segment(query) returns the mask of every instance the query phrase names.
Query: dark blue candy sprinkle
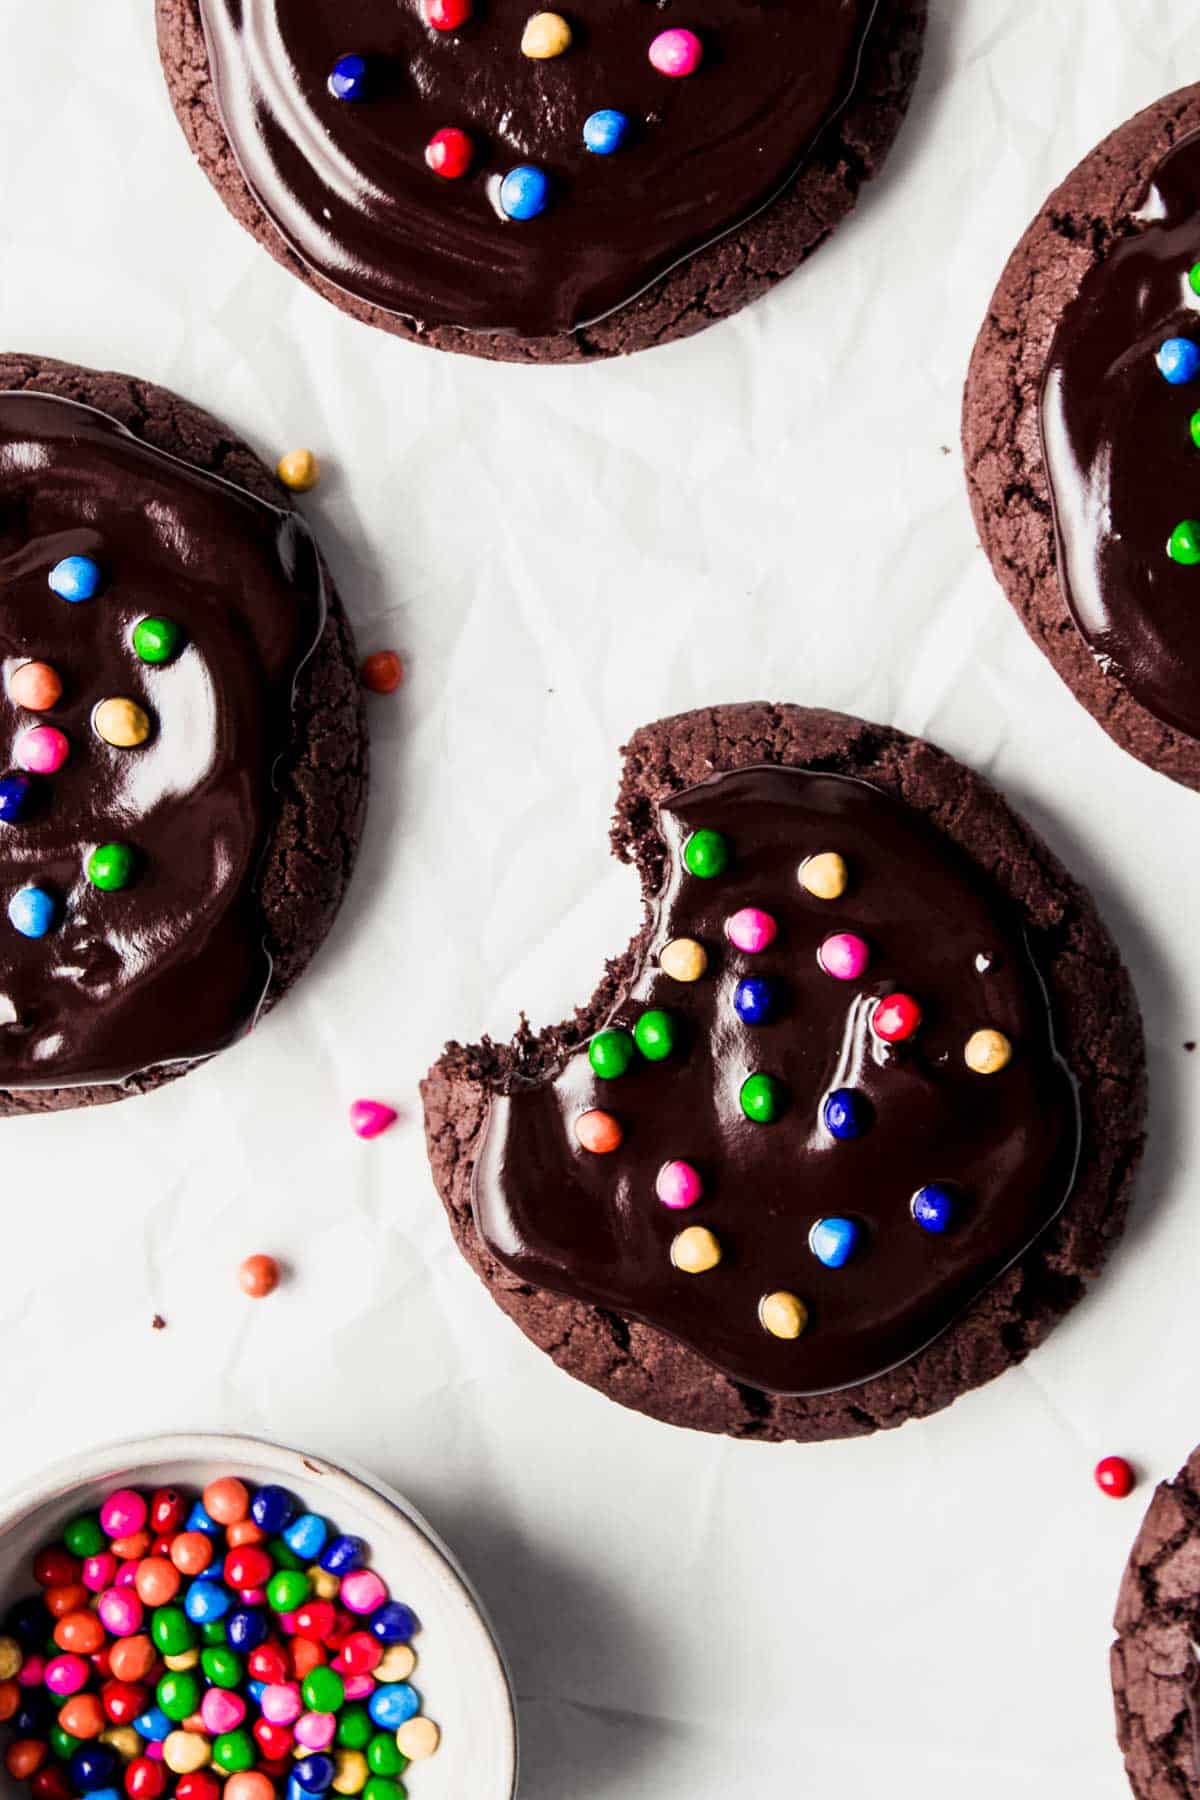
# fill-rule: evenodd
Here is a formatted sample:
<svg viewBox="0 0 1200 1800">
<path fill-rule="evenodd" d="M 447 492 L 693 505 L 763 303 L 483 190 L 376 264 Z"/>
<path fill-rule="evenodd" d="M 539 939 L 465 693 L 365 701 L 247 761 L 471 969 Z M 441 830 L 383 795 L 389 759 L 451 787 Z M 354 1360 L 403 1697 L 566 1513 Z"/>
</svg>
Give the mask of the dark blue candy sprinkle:
<svg viewBox="0 0 1200 1800">
<path fill-rule="evenodd" d="M 112 1786 L 122 1766 L 121 1757 L 112 1746 L 100 1743 L 83 1746 L 71 1756 L 69 1764 L 70 1777 L 73 1787 L 80 1792 L 88 1792 Z"/>
<path fill-rule="evenodd" d="M 321 1556 L 319 1566 L 325 1572 L 339 1576 L 345 1575 L 364 1566 L 367 1558 L 368 1546 L 360 1536 L 342 1535 L 333 1539 L 327 1546 Z"/>
<path fill-rule="evenodd" d="M 262 1611 L 254 1608 L 241 1608 L 229 1614 L 226 1623 L 226 1639 L 231 1648 L 241 1651 L 251 1651 L 261 1646 L 269 1635 L 268 1621 Z"/>
<path fill-rule="evenodd" d="M 418 1628 L 418 1622 L 415 1614 L 409 1606 L 399 1602 L 389 1601 L 380 1606 L 369 1619 L 369 1629 L 378 1640 L 386 1645 L 409 1643 Z"/>
<path fill-rule="evenodd" d="M 300 1510 L 299 1504 L 293 1495 L 281 1486 L 268 1485 L 258 1489 L 251 1502 L 251 1514 L 254 1521 L 261 1529 L 271 1535 L 279 1534 L 296 1517 Z"/>
<path fill-rule="evenodd" d="M 779 1005 L 779 991 L 776 984 L 769 979 L 758 977 L 747 977 L 738 982 L 733 998 L 734 1008 L 741 1020 L 748 1025 L 761 1025 L 769 1022 L 777 1013 Z"/>
<path fill-rule="evenodd" d="M 323 1793 L 331 1787 L 335 1774 L 335 1766 L 332 1758 L 322 1753 L 317 1753 L 306 1757 L 294 1765 L 293 1774 L 297 1783 L 308 1794 Z"/>
<path fill-rule="evenodd" d="M 369 65 L 366 58 L 357 54 L 345 54 L 337 59 L 330 74 L 328 83 L 331 94 L 340 101 L 358 102 L 367 96 L 369 85 Z"/>
<path fill-rule="evenodd" d="M 836 1090 L 827 1096 L 823 1110 L 824 1123 L 831 1136 L 840 1141 L 852 1140 L 860 1136 L 870 1127 L 872 1116 L 870 1103 L 865 1095 L 856 1089 L 845 1088 Z"/>
<path fill-rule="evenodd" d="M 45 1604 L 38 1597 L 32 1597 L 19 1602 L 10 1609 L 5 1618 L 5 1632 L 16 1640 L 24 1650 L 36 1650 L 53 1634 L 54 1622 Z"/>
<path fill-rule="evenodd" d="M 8 823 L 19 823 L 29 817 L 34 808 L 36 788 L 30 775 L 12 771 L 0 777 L 0 821 Z"/>
<path fill-rule="evenodd" d="M 955 1209 L 955 1195 L 951 1189 L 941 1184 L 928 1184 L 917 1191 L 910 1202 L 913 1219 L 922 1229 L 935 1234 L 945 1233 L 953 1221 Z"/>
</svg>

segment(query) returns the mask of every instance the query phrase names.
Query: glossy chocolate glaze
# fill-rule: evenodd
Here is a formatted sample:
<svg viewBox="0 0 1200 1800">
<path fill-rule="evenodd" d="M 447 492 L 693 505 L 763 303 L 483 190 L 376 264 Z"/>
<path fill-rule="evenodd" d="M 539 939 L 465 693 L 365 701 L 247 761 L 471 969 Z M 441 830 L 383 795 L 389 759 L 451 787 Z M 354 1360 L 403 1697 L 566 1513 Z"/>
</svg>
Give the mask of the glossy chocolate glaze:
<svg viewBox="0 0 1200 1800">
<path fill-rule="evenodd" d="M 0 701 L 1 767 L 16 767 L 15 745 L 24 729 L 47 722 L 67 733 L 72 753 L 61 771 L 40 781 L 41 806 L 30 823 L 0 825 L 0 1088 L 116 1083 L 153 1066 L 202 1059 L 249 1029 L 264 998 L 271 971 L 254 884 L 273 817 L 272 768 L 288 739 L 295 677 L 321 635 L 325 612 L 323 580 L 312 540 L 299 518 L 145 444 L 108 416 L 70 401 L 34 393 L 0 392 Z M 101 698 L 131 698 L 147 710 L 154 728 L 141 748 L 115 749 L 95 734 L 91 713 Z M 11 893 L 29 881 L 49 886 L 60 899 L 60 923 L 44 939 L 24 939 L 5 916 Z M 12 673 L 30 659 L 50 663 L 63 679 L 64 695 L 51 712 L 30 713 L 14 705 L 7 688 Z M 117 841 L 132 844 L 140 862 L 131 886 L 103 893 L 86 882 L 83 864 L 94 845 Z M 47 573 L 62 557 L 91 556 L 106 572 L 103 590 L 90 602 L 69 605 L 48 589 Z M 185 646 L 170 665 L 148 666 L 132 650 L 132 628 L 146 615 L 169 617 L 186 632 Z"/>
<path fill-rule="evenodd" d="M 491 1251 L 520 1279 L 665 1329 L 734 1379 L 768 1392 L 813 1394 L 858 1384 L 908 1359 L 937 1335 L 1032 1242 L 1067 1201 L 1078 1156 L 1079 1124 L 1074 1082 L 1055 1051 L 1047 997 L 1016 913 L 974 865 L 912 810 L 858 779 L 765 766 L 719 776 L 674 798 L 659 813 L 668 871 L 653 911 L 644 958 L 609 1022 L 631 1026 L 645 1006 L 666 1007 L 679 1025 L 682 1045 L 666 1063 L 640 1060 L 618 1081 L 598 1081 L 583 1050 L 548 1080 L 493 1097 L 474 1177 L 475 1222 Z M 886 1048 L 869 1030 L 874 999 L 899 988 L 920 1001 L 925 1021 L 910 1044 Z M 807 1248 L 813 1222 L 831 1214 L 852 1217 L 866 1234 L 856 1258 L 840 1270 L 824 1268 Z M 788 998 L 777 1023 L 744 1026 L 731 1003 L 736 982 L 748 973 L 778 978 Z M 859 982 L 836 981 L 819 970 L 816 953 L 825 936 L 854 930 L 872 945 L 871 967 Z M 703 881 L 687 874 L 680 851 L 689 833 L 705 825 L 728 835 L 737 855 L 726 875 Z M 862 1138 L 836 1142 L 821 1123 L 825 1095 L 846 1086 L 867 1094 L 875 1122 Z M 851 885 L 840 901 L 817 901 L 798 884 L 797 867 L 807 855 L 837 849 L 851 866 Z M 936 1181 L 960 1190 L 959 1223 L 943 1237 L 920 1230 L 908 1210 L 915 1190 Z M 774 945 L 758 957 L 733 951 L 724 937 L 724 920 L 745 905 L 764 907 L 780 926 Z M 794 1292 L 810 1310 L 807 1332 L 792 1343 L 769 1337 L 757 1319 L 760 1298 L 780 1288 Z M 724 1248 L 721 1264 L 701 1276 L 677 1272 L 669 1254 L 675 1234 L 693 1223 L 711 1228 Z M 791 1100 L 772 1125 L 747 1122 L 738 1099 L 745 1076 L 761 1070 L 785 1081 Z M 678 1157 L 699 1168 L 706 1192 L 690 1211 L 669 1211 L 654 1194 L 660 1164 Z M 980 1026 L 1005 1031 L 1017 1050 L 1005 1072 L 984 1078 L 966 1068 L 962 1047 Z M 697 937 L 709 950 L 708 974 L 691 985 L 672 981 L 657 968 L 658 951 L 677 936 Z M 593 1106 L 614 1113 L 626 1133 L 620 1150 L 598 1157 L 577 1147 L 573 1121 Z"/>
<path fill-rule="evenodd" d="M 459 32 L 439 33 L 425 24 L 418 0 L 199 0 L 218 104 L 226 133 L 249 186 L 288 244 L 316 271 L 359 299 L 422 324 L 537 337 L 585 325 L 622 306 L 680 260 L 748 220 L 797 173 L 821 133 L 852 96 L 877 0 L 711 0 L 693 9 L 643 0 L 593 0 L 566 11 L 575 39 L 564 56 L 532 61 L 519 48 L 532 0 L 480 0 L 473 18 Z M 496 198 L 500 177 L 522 161 L 543 166 L 554 183 L 552 206 L 536 220 L 515 223 L 500 215 Z M 656 33 L 673 25 L 694 28 L 706 45 L 703 66 L 684 80 L 663 77 L 648 62 L 647 49 Z M 423 150 L 434 133 L 447 125 L 466 129 L 479 148 L 467 177 L 447 182 L 426 169 Z M 612 156 L 594 156 L 583 147 L 582 127 L 589 113 L 616 106 L 635 120 L 635 140 Z M 326 82 L 337 56 L 352 51 L 371 58 L 377 89 L 370 99 L 348 104 L 332 98 Z"/>
<path fill-rule="evenodd" d="M 1042 395 L 1042 444 L 1054 502 L 1061 583 L 1074 620 L 1098 660 L 1154 717 L 1194 737 L 1200 737 L 1200 568 L 1177 565 L 1166 554 L 1170 535 L 1182 520 L 1200 518 L 1200 450 L 1191 436 L 1190 419 L 1200 406 L 1200 381 L 1173 387 L 1158 371 L 1155 354 L 1168 336 L 1200 337 L 1200 299 L 1189 284 L 1189 272 L 1200 258 L 1200 137 L 1192 136 L 1174 149 L 1158 169 L 1141 209 L 1130 221 L 1130 232 L 1090 271 L 1061 321 L 1052 345 Z"/>
</svg>

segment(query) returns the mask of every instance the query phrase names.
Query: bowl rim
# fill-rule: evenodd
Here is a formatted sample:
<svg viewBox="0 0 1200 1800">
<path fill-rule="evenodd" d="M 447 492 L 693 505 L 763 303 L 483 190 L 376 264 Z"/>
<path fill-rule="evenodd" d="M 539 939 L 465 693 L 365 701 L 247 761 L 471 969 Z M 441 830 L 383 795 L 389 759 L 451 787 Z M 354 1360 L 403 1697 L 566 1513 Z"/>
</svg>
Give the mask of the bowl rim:
<svg viewBox="0 0 1200 1800">
<path fill-rule="evenodd" d="M 160 1461 L 173 1456 L 206 1459 L 233 1465 L 262 1452 L 295 1459 L 309 1476 L 346 1482 L 371 1509 L 388 1508 L 433 1552 L 481 1628 L 503 1699 L 508 1768 L 506 1800 L 516 1800 L 519 1770 L 518 1722 L 511 1674 L 488 1612 L 457 1557 L 408 1499 L 357 1463 L 306 1451 L 272 1438 L 251 1437 L 241 1432 L 172 1432 L 99 1444 L 45 1467 L 38 1474 L 0 1492 L 0 1539 L 38 1508 L 91 1481 L 124 1473 L 122 1465 Z"/>
</svg>

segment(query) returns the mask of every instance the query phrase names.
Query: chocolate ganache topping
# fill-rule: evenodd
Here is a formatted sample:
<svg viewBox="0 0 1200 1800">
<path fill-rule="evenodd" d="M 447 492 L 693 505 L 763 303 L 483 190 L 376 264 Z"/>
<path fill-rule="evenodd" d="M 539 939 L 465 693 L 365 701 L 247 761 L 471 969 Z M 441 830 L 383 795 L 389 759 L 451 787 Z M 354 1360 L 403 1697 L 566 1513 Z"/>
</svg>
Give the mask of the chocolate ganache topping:
<svg viewBox="0 0 1200 1800">
<path fill-rule="evenodd" d="M 558 55 L 522 51 L 528 0 L 344 0 L 199 0 L 217 101 L 225 130 L 248 185 L 289 246 L 314 270 L 357 298 L 418 323 L 537 337 L 586 325 L 624 305 L 679 261 L 748 220 L 782 190 L 853 93 L 878 0 L 708 0 L 688 11 L 679 1 L 591 0 L 564 15 L 572 40 Z M 549 200 L 537 217 L 506 217 L 500 183 L 511 170 L 531 165 L 549 180 Z M 700 39 L 701 65 L 681 78 L 659 72 L 647 54 L 657 34 L 679 28 Z M 426 166 L 426 145 L 446 129 L 467 134 L 470 168 L 448 180 Z M 611 109 L 624 115 L 629 134 L 614 153 L 598 155 L 584 145 L 584 122 Z M 336 64 L 361 57 L 340 82 L 329 85 Z"/>
<path fill-rule="evenodd" d="M 295 679 L 324 629 L 325 598 L 318 555 L 301 520 L 143 443 L 107 415 L 70 401 L 28 392 L 0 392 L 0 716 L 7 773 L 0 782 L 0 1088 L 115 1083 L 154 1066 L 203 1058 L 249 1029 L 265 996 L 271 968 L 254 891 L 273 816 L 272 768 L 288 738 Z"/>
<path fill-rule="evenodd" d="M 1080 1144 L 1075 1084 L 1055 1048 L 1048 998 L 1016 912 L 979 869 L 913 810 L 858 779 L 777 767 L 756 767 L 718 776 L 675 797 L 659 811 L 668 864 L 638 968 L 602 1031 L 550 1079 L 519 1081 L 492 1099 L 474 1177 L 475 1222 L 492 1253 L 520 1279 L 664 1329 L 732 1378 L 764 1391 L 808 1395 L 859 1384 L 910 1358 L 935 1337 L 1040 1234 L 1069 1198 Z"/>
<path fill-rule="evenodd" d="M 1051 348 L 1042 395 L 1042 444 L 1054 505 L 1062 588 L 1075 622 L 1097 659 L 1155 718 L 1200 739 L 1200 285 L 1200 136 L 1180 143 L 1161 164 L 1129 231 L 1084 278 L 1077 297 L 1065 310 Z"/>
</svg>

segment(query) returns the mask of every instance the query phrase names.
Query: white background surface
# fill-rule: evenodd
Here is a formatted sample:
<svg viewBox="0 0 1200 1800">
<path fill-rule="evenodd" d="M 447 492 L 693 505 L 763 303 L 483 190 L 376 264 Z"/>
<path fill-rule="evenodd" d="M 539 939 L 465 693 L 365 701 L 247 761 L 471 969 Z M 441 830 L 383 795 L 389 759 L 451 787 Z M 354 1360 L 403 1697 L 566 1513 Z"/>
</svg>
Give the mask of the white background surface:
<svg viewBox="0 0 1200 1800">
<path fill-rule="evenodd" d="M 291 281 L 235 226 L 188 157 L 158 73 L 149 0 L 4 0 L 0 7 L 0 343 L 156 377 L 222 415 L 268 455 L 310 441 L 330 470 L 309 506 L 366 650 L 395 644 L 411 663 L 401 695 L 372 701 L 375 786 L 361 869 L 336 933 L 304 984 L 250 1042 L 155 1098 L 73 1116 L 5 1123 L 0 1171 L 0 1474 L 12 1482 L 79 1443 L 171 1426 L 246 1428 L 360 1459 L 408 1493 L 457 1549 L 486 1596 L 510 1653 L 522 1708 L 528 1800 L 749 1800 L 769 1791 L 831 1800 L 1117 1799 L 1127 1791 L 1112 1736 L 1105 1649 L 1118 1576 L 1150 1489 L 1116 1506 L 1090 1484 L 1096 1457 L 1120 1449 L 1155 1477 L 1173 1472 L 1200 1436 L 1196 1085 L 1200 971 L 1192 932 L 1200 802 L 1123 756 L 1077 707 L 1023 635 L 975 546 L 956 447 L 961 384 L 972 339 L 1008 250 L 1053 183 L 1130 112 L 1200 72 L 1192 0 L 936 0 L 924 75 L 893 161 L 858 213 L 806 270 L 733 322 L 626 364 L 563 371 L 496 368 L 396 343 L 351 322 Z M 1152 1142 L 1133 1226 L 1106 1280 L 1028 1365 L 928 1422 L 864 1442 L 803 1449 L 714 1442 L 626 1414 L 562 1376 L 507 1324 L 454 1253 L 424 1163 L 415 1084 L 445 1036 L 509 1032 L 523 1003 L 538 1024 L 581 1001 L 638 916 L 634 880 L 605 854 L 619 743 L 637 724 L 694 704 L 754 697 L 838 705 L 930 736 L 996 778 L 1094 890 L 1133 970 L 1147 1015 L 1153 1082 Z M 261 1247 L 289 1258 L 288 1290 L 255 1309 L 236 1293 L 236 1262 Z M 364 1092 L 398 1104 L 401 1127 L 368 1146 L 349 1134 L 345 1105 Z"/>
</svg>

